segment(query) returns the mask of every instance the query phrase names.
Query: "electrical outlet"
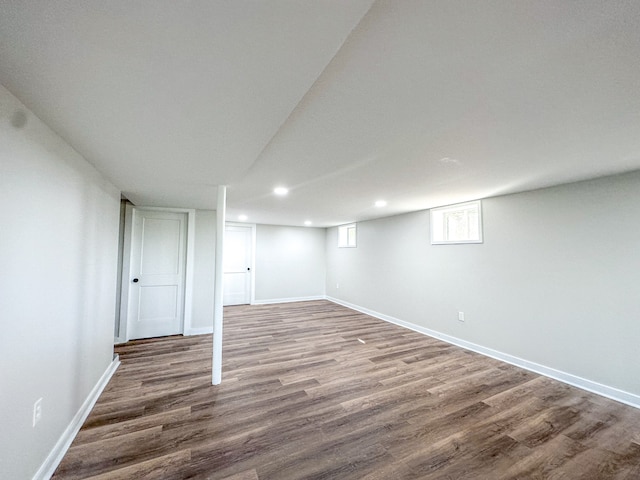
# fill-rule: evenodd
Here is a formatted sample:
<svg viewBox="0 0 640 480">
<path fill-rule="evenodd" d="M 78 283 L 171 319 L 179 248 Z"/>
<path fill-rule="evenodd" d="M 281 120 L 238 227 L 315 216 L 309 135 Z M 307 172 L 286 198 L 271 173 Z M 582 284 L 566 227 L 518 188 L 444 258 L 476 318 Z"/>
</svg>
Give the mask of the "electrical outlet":
<svg viewBox="0 0 640 480">
<path fill-rule="evenodd" d="M 35 427 L 37 423 L 41 420 L 42 416 L 42 403 L 43 399 L 39 398 L 34 404 L 33 411 L 33 427 Z"/>
<path fill-rule="evenodd" d="M 339 283 L 336 283 L 336 289 L 339 289 Z"/>
<path fill-rule="evenodd" d="M 464 316 L 464 312 L 458 312 L 458 319 L 460 322 L 464 322 L 465 320 Z"/>
</svg>

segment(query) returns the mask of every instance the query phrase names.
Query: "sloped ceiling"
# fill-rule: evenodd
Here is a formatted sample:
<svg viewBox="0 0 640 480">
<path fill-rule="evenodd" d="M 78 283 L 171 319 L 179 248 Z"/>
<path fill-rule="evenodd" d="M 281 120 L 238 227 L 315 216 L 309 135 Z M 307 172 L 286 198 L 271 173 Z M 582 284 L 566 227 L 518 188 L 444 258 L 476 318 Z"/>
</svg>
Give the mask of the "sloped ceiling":
<svg viewBox="0 0 640 480">
<path fill-rule="evenodd" d="M 317 226 L 326 226 L 640 169 L 640 2 L 604 1 L 382 1 L 87 1 L 0 1 L 0 82 L 139 205 L 215 208 L 217 185 L 228 184 L 228 220 L 246 213 L 249 222 L 301 225 L 307 219 Z M 278 185 L 287 185 L 291 192 L 283 199 L 271 192 Z M 379 198 L 389 202 L 383 209 L 372 206 Z"/>
</svg>

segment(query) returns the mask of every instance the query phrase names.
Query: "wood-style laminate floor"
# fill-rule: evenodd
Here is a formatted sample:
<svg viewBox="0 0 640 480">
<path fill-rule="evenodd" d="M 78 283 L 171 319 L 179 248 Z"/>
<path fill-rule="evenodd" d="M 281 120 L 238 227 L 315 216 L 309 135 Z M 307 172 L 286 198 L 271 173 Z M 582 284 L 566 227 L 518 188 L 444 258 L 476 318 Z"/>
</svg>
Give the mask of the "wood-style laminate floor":
<svg viewBox="0 0 640 480">
<path fill-rule="evenodd" d="M 130 342 L 117 348 L 122 364 L 100 398 L 55 474 L 53 479 L 218 479 L 235 480 L 278 479 L 640 479 L 640 410 L 604 398 L 325 301 L 273 305 L 225 308 L 223 384 L 211 387 L 211 336 L 173 337 Z"/>
</svg>

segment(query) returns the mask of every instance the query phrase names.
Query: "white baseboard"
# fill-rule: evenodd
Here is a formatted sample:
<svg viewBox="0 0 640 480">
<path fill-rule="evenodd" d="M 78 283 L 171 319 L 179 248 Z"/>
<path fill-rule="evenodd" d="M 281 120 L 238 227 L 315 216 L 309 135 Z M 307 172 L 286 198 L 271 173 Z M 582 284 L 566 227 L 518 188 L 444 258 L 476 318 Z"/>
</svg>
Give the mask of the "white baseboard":
<svg viewBox="0 0 640 480">
<path fill-rule="evenodd" d="M 319 295 L 315 296 L 302 297 L 280 298 L 276 299 L 256 300 L 252 301 L 252 305 L 276 304 L 279 303 L 287 303 L 307 301 L 323 300 L 328 298 L 324 295 Z"/>
<path fill-rule="evenodd" d="M 640 396 L 612 387 L 605 385 L 565 372 L 558 370 L 479 345 L 408 322 L 358 306 L 342 300 L 327 296 L 325 299 L 371 316 L 409 329 L 443 341 L 525 369 L 582 389 L 617 401 L 636 408 L 640 408 Z"/>
<path fill-rule="evenodd" d="M 45 460 L 34 476 L 32 480 L 49 480 L 54 473 L 92 409 L 102 392 L 120 364 L 119 357 L 114 354 L 114 358 L 87 397 Z"/>
<path fill-rule="evenodd" d="M 207 334 L 212 334 L 213 332 L 213 325 L 205 327 L 200 327 L 185 329 L 183 335 L 186 336 L 200 335 Z"/>
</svg>

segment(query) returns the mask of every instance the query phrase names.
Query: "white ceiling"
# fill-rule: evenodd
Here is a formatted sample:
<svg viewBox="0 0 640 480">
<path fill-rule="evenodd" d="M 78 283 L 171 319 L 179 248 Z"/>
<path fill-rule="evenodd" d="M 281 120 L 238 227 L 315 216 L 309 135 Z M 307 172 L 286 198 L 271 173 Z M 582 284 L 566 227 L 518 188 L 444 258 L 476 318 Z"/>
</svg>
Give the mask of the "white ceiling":
<svg viewBox="0 0 640 480">
<path fill-rule="evenodd" d="M 410 1 L 334 0 L 175 1 L 127 0 L 0 1 L 0 82 L 112 181 L 135 204 L 215 209 L 217 185 L 228 184 L 228 221 L 244 212 L 251 222 L 300 225 L 308 218 L 316 226 L 327 226 L 640 169 L 640 2 L 591 0 Z M 286 198 L 275 197 L 271 191 L 279 184 L 292 189 Z M 377 199 L 386 199 L 388 207 L 374 208 Z"/>
</svg>

